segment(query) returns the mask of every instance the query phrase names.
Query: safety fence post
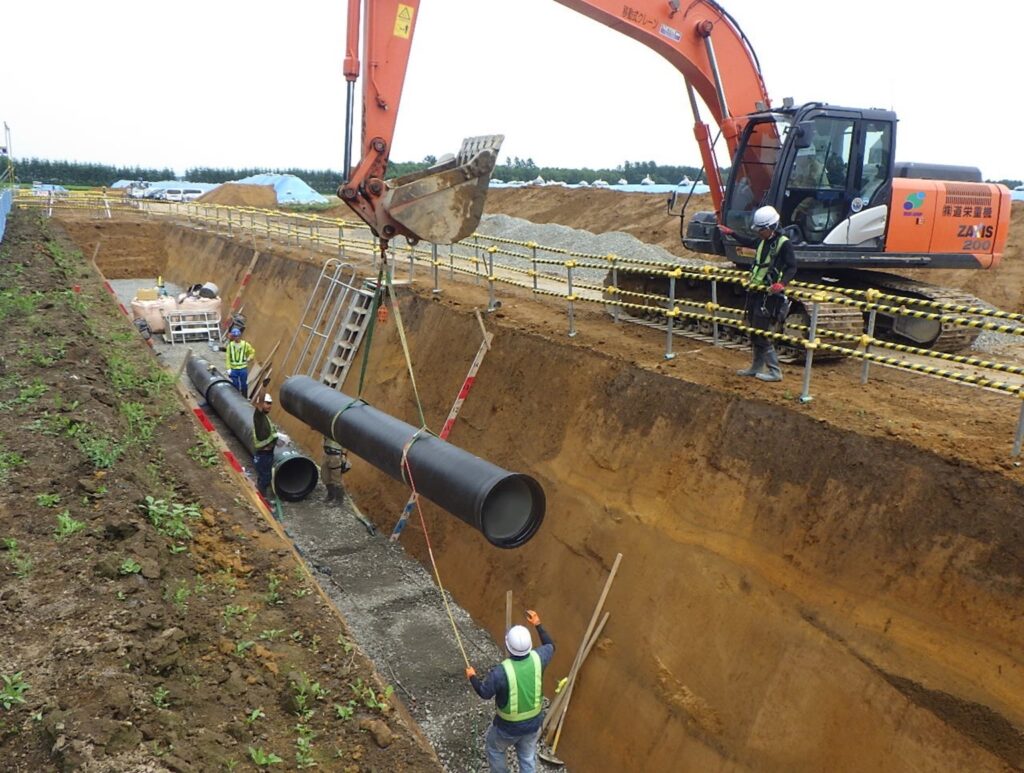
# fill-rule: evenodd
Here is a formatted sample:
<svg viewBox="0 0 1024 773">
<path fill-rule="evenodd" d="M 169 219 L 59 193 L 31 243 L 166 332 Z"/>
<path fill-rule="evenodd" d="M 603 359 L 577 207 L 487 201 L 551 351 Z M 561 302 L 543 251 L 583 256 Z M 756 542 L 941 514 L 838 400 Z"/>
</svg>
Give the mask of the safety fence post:
<svg viewBox="0 0 1024 773">
<path fill-rule="evenodd" d="M 667 318 L 667 323 L 666 327 L 667 331 L 666 350 L 664 359 L 669 360 L 674 359 L 676 355 L 672 350 L 673 344 L 673 333 L 674 319 L 676 312 L 675 290 L 676 286 L 676 276 L 670 276 L 669 299 L 670 303 Z"/>
<path fill-rule="evenodd" d="M 565 262 L 565 266 L 567 270 L 567 294 L 568 308 L 569 328 L 568 337 L 575 337 L 577 334 L 575 324 L 573 284 L 573 268 L 575 265 L 575 261 L 570 260 Z"/>
<path fill-rule="evenodd" d="M 1022 404 L 1015 435 L 1014 443 L 1011 457 L 1015 458 L 1020 455 L 1024 444 L 1024 386 L 1018 390 L 1019 396 L 1022 400 Z"/>
<path fill-rule="evenodd" d="M 434 287 L 432 292 L 436 295 L 442 292 L 439 286 L 439 265 L 437 244 L 431 244 L 431 250 L 433 270 Z"/>
<path fill-rule="evenodd" d="M 227 215 L 227 225 L 228 235 L 230 238 L 233 234 L 232 225 L 232 211 L 228 208 Z"/>
<path fill-rule="evenodd" d="M 345 249 L 343 233 L 343 226 L 339 224 L 338 227 L 338 252 L 339 258 L 343 258 L 345 255 Z"/>
<path fill-rule="evenodd" d="M 616 256 L 612 255 L 609 255 L 611 263 L 611 271 L 612 275 L 611 284 L 618 291 L 618 268 L 616 262 Z M 613 307 L 613 323 L 618 325 L 621 306 L 621 298 L 617 292 L 614 294 L 616 295 L 615 299 L 617 302 Z"/>
<path fill-rule="evenodd" d="M 450 281 L 454 280 L 454 260 L 453 245 L 449 243 L 448 248 L 449 265 L 450 275 Z"/>
<path fill-rule="evenodd" d="M 720 335 L 718 317 L 718 294 L 717 279 L 711 279 L 711 299 L 713 307 L 712 314 L 713 342 L 714 346 L 719 346 L 719 337 Z"/>
<path fill-rule="evenodd" d="M 866 333 L 865 353 L 869 353 L 874 333 L 877 313 L 877 309 L 871 309 L 869 315 Z M 861 379 L 861 385 L 867 384 L 869 375 L 870 361 L 865 358 L 862 368 Z"/>
<path fill-rule="evenodd" d="M 816 333 L 819 310 L 819 304 L 816 299 L 812 305 L 811 316 L 809 328 L 808 339 L 805 345 L 806 349 L 802 392 L 800 398 L 800 403 L 808 403 L 813 399 L 809 392 L 813 358 L 813 351 L 817 344 L 817 338 Z"/>
<path fill-rule="evenodd" d="M 492 312 L 501 306 L 501 303 L 495 299 L 494 277 L 494 269 L 493 265 L 494 259 L 494 254 L 497 249 L 493 245 L 487 248 L 487 252 L 488 258 L 487 262 L 488 270 L 488 304 L 487 311 Z"/>
<path fill-rule="evenodd" d="M 532 265 L 532 269 L 533 289 L 535 292 L 538 288 L 537 259 L 537 244 L 531 241 L 528 246 L 531 250 L 532 255 L 531 259 Z"/>
<path fill-rule="evenodd" d="M 479 238 L 474 235 L 474 284 L 479 285 L 480 274 L 479 273 L 480 257 Z"/>
</svg>

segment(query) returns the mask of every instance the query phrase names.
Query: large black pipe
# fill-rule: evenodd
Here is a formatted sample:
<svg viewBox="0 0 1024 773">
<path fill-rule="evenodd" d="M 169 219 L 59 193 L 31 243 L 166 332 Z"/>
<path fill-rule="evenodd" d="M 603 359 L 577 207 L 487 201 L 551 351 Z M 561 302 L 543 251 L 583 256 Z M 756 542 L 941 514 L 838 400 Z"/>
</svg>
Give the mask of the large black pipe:
<svg viewBox="0 0 1024 773">
<path fill-rule="evenodd" d="M 425 432 L 418 434 L 416 428 L 305 376 L 293 376 L 286 380 L 280 390 L 280 401 L 285 410 L 326 436 L 331 437 L 358 456 L 397 480 L 405 482 L 402 469 L 403 450 L 408 446 L 407 458 L 416 491 L 480 531 L 494 546 L 513 549 L 527 542 L 539 529 L 545 513 L 545 495 L 539 483 L 530 476 L 509 472 Z"/>
<path fill-rule="evenodd" d="M 192 382 L 206 401 L 249 451 L 253 453 L 253 406 L 217 369 L 204 359 L 193 355 L 188 360 L 187 369 Z M 319 471 L 316 464 L 291 444 L 276 446 L 274 454 L 273 488 L 278 497 L 287 501 L 300 501 L 315 489 L 319 478 Z"/>
</svg>

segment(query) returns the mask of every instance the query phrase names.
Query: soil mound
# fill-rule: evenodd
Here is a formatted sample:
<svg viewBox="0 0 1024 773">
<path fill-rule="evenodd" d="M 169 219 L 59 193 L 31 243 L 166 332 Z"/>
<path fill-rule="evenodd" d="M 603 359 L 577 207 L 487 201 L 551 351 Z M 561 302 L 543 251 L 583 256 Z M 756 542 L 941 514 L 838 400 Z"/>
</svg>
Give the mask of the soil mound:
<svg viewBox="0 0 1024 773">
<path fill-rule="evenodd" d="M 219 204 L 233 206 L 245 206 L 263 208 L 276 208 L 278 203 L 276 193 L 272 185 L 254 185 L 231 183 L 226 183 L 200 197 L 198 201 L 206 203 Z"/>
</svg>

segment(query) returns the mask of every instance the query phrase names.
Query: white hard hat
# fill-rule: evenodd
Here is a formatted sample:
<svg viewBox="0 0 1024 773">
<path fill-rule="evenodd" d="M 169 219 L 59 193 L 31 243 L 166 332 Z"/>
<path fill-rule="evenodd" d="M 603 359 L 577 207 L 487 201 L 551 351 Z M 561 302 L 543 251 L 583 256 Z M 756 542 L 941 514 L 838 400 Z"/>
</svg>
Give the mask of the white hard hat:
<svg viewBox="0 0 1024 773">
<path fill-rule="evenodd" d="M 531 635 L 527 628 L 521 625 L 516 625 L 509 629 L 505 638 L 506 647 L 511 654 L 515 656 L 525 656 L 531 651 L 533 642 Z"/>
<path fill-rule="evenodd" d="M 269 393 L 268 394 L 264 394 L 263 398 L 263 402 L 267 404 L 271 404 L 273 403 L 273 399 Z"/>
<path fill-rule="evenodd" d="M 768 228 L 774 228 L 780 222 L 780 215 L 774 207 L 770 206 L 763 206 L 756 210 L 754 214 L 752 224 L 755 229 Z"/>
</svg>

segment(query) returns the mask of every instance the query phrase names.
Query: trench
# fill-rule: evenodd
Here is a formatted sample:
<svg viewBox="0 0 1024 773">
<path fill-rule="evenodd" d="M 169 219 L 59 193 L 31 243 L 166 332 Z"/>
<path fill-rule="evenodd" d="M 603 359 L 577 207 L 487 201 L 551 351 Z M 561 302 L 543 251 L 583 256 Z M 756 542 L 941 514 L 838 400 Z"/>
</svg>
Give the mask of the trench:
<svg viewBox="0 0 1024 773">
<path fill-rule="evenodd" d="M 507 588 L 522 605 L 537 608 L 559 646 L 544 683 L 548 695 L 569 666 L 616 552 L 625 556 L 605 608 L 612 616 L 578 683 L 558 753 L 577 770 L 853 770 L 1001 770 L 1024 767 L 1024 488 L 1019 480 L 888 437 L 856 433 L 791 409 L 636 366 L 634 362 L 517 324 L 514 311 L 487 319 L 495 341 L 451 437 L 453 443 L 503 467 L 534 475 L 548 494 L 548 515 L 538 535 L 517 551 L 496 551 L 479 533 L 430 505 L 424 507 L 432 545 L 448 590 L 473 619 L 499 641 Z M 471 308 L 486 303 L 486 289 L 467 286 L 438 302 L 416 286 L 402 295 L 402 311 L 428 424 L 439 427 L 479 345 L 479 327 Z M 264 352 L 294 329 L 319 270 L 316 258 L 276 247 L 262 254 L 245 297 L 249 339 Z M 230 299 L 252 256 L 253 246 L 205 232 L 150 223 L 146 229 L 148 270 L 184 285 L 199 277 L 216 282 Z M 416 408 L 394 324 L 377 329 L 363 396 L 379 409 L 415 424 Z M 359 463 L 345 481 L 362 511 L 388 532 L 408 495 L 406 488 Z M 87 255 L 100 234 L 116 255 L 129 255 L 135 227 L 93 222 L 67 225 Z M 404 550 L 422 563 L 427 561 L 422 529 L 413 521 L 403 535 Z M 461 659 L 455 651 L 431 667 L 436 679 L 461 680 Z M 312 452 L 319 438 L 283 416 L 284 429 Z M 372 574 L 341 587 L 356 596 L 378 587 Z M 342 561 L 351 547 L 324 545 Z M 381 584 L 392 569 L 381 553 Z"/>
</svg>

